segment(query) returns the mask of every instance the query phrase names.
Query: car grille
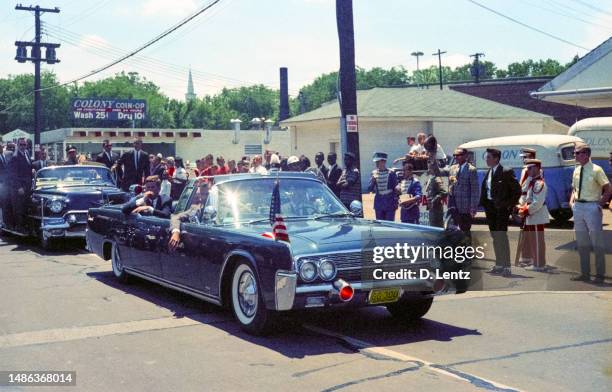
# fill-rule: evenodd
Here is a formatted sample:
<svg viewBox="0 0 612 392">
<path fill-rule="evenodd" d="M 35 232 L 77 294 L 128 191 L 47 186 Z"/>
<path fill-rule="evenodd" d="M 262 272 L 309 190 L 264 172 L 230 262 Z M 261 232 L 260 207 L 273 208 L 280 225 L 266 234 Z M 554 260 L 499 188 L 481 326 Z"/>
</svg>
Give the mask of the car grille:
<svg viewBox="0 0 612 392">
<path fill-rule="evenodd" d="M 75 215 L 77 222 L 75 223 L 82 224 L 86 224 L 87 222 L 87 216 L 88 216 L 87 212 L 69 212 L 65 214 L 64 217 L 66 219 L 71 215 Z"/>
<path fill-rule="evenodd" d="M 363 281 L 365 276 L 371 276 L 372 270 L 377 268 L 381 268 L 385 271 L 396 271 L 401 268 L 412 269 L 416 270 L 423 267 L 423 263 L 411 263 L 404 260 L 386 260 L 382 263 L 376 265 L 373 261 L 373 251 L 337 253 L 322 255 L 300 257 L 298 260 L 304 258 L 315 260 L 320 260 L 325 259 L 335 264 L 337 271 L 336 277 L 349 282 Z M 320 282 L 320 279 L 314 282 Z"/>
</svg>

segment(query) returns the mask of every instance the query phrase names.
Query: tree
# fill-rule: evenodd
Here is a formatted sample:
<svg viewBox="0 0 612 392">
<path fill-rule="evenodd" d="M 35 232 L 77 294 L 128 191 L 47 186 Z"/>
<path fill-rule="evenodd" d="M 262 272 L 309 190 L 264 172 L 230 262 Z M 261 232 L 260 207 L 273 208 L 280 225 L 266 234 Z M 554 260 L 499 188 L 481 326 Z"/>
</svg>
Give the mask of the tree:
<svg viewBox="0 0 612 392">
<path fill-rule="evenodd" d="M 33 132 L 34 128 L 34 96 L 33 92 L 34 80 L 33 74 L 21 74 L 19 75 L 10 75 L 5 79 L 0 79 L 0 130 L 7 132 L 18 128 Z M 69 87 L 63 86 L 41 91 L 43 105 L 42 110 L 42 129 L 46 130 L 64 127 L 69 125 L 69 117 L 66 109 L 69 105 L 71 92 Z M 54 73 L 44 71 L 41 75 L 41 84 L 42 88 L 59 84 Z"/>
</svg>

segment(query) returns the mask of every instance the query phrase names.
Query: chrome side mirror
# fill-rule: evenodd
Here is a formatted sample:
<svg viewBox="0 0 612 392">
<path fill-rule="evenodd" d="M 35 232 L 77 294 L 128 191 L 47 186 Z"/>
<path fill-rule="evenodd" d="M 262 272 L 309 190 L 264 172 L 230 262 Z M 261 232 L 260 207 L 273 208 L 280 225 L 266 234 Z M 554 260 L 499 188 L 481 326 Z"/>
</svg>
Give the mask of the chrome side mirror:
<svg viewBox="0 0 612 392">
<path fill-rule="evenodd" d="M 361 217 L 363 214 L 363 207 L 361 202 L 357 200 L 354 200 L 350 203 L 349 208 L 349 209 L 354 215 L 359 216 Z"/>
</svg>

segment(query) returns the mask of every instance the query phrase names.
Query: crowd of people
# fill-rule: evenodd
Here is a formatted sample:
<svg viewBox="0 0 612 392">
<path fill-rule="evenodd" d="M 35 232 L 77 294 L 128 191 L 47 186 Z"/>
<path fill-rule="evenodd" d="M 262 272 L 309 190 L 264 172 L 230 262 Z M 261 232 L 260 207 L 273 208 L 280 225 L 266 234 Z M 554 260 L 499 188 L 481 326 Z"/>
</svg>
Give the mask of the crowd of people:
<svg viewBox="0 0 612 392">
<path fill-rule="evenodd" d="M 420 224 L 420 205 L 427 209 L 429 225 L 460 230 L 470 236 L 472 223 L 479 207 L 483 208 L 493 241 L 496 263 L 490 273 L 511 276 L 510 252 L 507 231 L 512 217 L 521 222 L 522 239 L 515 265 L 538 271 L 546 271 L 544 229 L 550 218 L 545 204 L 547 189 L 542 166 L 533 149 L 523 147 L 524 168 L 518 180 L 511 168 L 503 168 L 500 150 L 493 148 L 486 149 L 486 163 L 489 169 L 479 184 L 476 167 L 469 162 L 469 151 L 461 148 L 454 149 L 452 162 L 449 166 L 447 156 L 432 135 L 420 133 L 415 137 L 407 137 L 408 152 L 393 163 L 402 162 L 402 170 L 392 170 L 387 167 L 388 153 L 376 152 L 373 157 L 374 166 L 367 189 L 374 194 L 375 219 L 394 221 L 399 207 L 401 223 Z M 89 159 L 109 168 L 115 175 L 119 187 L 125 191 L 144 185 L 145 204 L 130 205 L 128 209 L 155 212 L 165 216 L 169 214 L 172 201 L 178 199 L 190 177 L 246 173 L 268 174 L 276 171 L 309 172 L 320 178 L 348 209 L 354 200 L 361 200 L 361 176 L 356 164 L 356 156 L 349 152 L 343 155 L 343 168 L 337 163 L 337 154 L 318 152 L 314 158 L 314 166 L 305 155 L 283 157 L 278 152 L 268 151 L 262 154 L 235 160 L 209 154 L 195 161 L 195 167 L 179 158 L 146 153 L 141 139 L 135 139 L 131 150 L 120 155 L 114 152 L 110 140 L 103 141 L 102 151 Z M 603 282 L 605 266 L 602 226 L 602 207 L 608 203 L 612 194 L 612 188 L 602 168 L 590 161 L 591 148 L 583 143 L 576 143 L 574 154 L 577 163 L 573 178 L 570 203 L 572 207 L 582 274 L 576 280 L 590 280 L 590 249 L 595 249 L 596 281 Z M 38 151 L 34 161 L 31 154 L 31 143 L 21 138 L 16 144 L 0 145 L 0 208 L 10 202 L 17 216 L 23 216 L 26 197 L 31 190 L 33 176 L 36 171 L 51 165 L 44 150 Z M 88 159 L 73 146 L 67 146 L 65 165 L 85 163 Z M 416 172 L 428 174 L 426 184 L 421 184 Z M 17 217 L 17 227 L 24 223 Z"/>
</svg>

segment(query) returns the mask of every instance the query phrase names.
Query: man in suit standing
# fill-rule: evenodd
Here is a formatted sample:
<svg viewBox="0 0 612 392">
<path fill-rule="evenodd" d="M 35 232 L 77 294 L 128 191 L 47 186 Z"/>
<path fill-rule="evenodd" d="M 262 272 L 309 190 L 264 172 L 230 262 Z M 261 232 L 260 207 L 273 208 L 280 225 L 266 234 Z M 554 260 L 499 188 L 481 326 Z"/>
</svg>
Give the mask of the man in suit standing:
<svg viewBox="0 0 612 392">
<path fill-rule="evenodd" d="M 96 156 L 96 162 L 103 164 L 108 168 L 111 169 L 116 163 L 119 159 L 119 155 L 112 151 L 112 143 L 108 140 L 104 140 L 102 145 L 103 149 L 101 153 Z"/>
<path fill-rule="evenodd" d="M 9 208 L 10 207 L 9 180 L 8 160 L 4 153 L 4 147 L 0 141 L 0 207 L 1 213 L 0 228 L 6 223 L 10 222 L 9 215 L 10 215 Z"/>
<path fill-rule="evenodd" d="M 34 161 L 32 165 L 34 170 L 37 172 L 41 169 L 50 166 L 50 162 L 48 160 L 47 152 L 45 149 L 41 149 L 39 153 L 39 159 L 35 161 Z"/>
<path fill-rule="evenodd" d="M 342 174 L 342 170 L 337 164 L 337 154 L 334 152 L 330 152 L 327 157 L 327 161 L 329 165 L 327 180 L 328 187 L 338 196 L 340 190 L 337 185 L 338 180 Z"/>
<path fill-rule="evenodd" d="M 326 167 L 324 163 L 325 157 L 323 152 L 317 152 L 314 159 L 315 161 L 316 167 L 320 173 L 324 176 L 325 180 L 329 179 L 328 178 L 329 173 L 329 169 Z"/>
<path fill-rule="evenodd" d="M 18 149 L 16 153 L 10 161 L 8 167 L 9 169 L 11 200 L 13 208 L 13 215 L 16 229 L 21 232 L 25 231 L 24 220 L 26 205 L 26 201 L 29 197 L 31 191 L 33 174 L 32 171 L 32 162 L 27 149 L 28 145 L 26 139 L 22 138 L 18 142 Z"/>
<path fill-rule="evenodd" d="M 149 154 L 142 150 L 142 141 L 139 139 L 135 139 L 133 144 L 134 148 L 132 151 L 125 152 L 120 158 L 117 164 L 122 167 L 122 171 L 123 175 L 121 181 L 121 190 L 128 191 L 131 185 L 143 183 L 143 178 L 149 175 Z"/>
<path fill-rule="evenodd" d="M 169 197 L 164 195 L 160 195 L 161 185 L 161 180 L 159 176 L 150 176 L 145 179 L 144 191 L 142 195 L 133 198 L 122 207 L 122 212 L 125 214 L 136 214 L 149 215 L 169 219 L 172 211 L 172 199 Z"/>
<path fill-rule="evenodd" d="M 460 230 L 469 235 L 471 228 L 473 219 L 477 211 L 480 198 L 477 170 L 473 165 L 468 162 L 468 151 L 463 148 L 459 148 L 454 151 L 453 155 L 456 163 L 448 167 L 440 169 L 440 175 L 449 177 L 449 195 L 448 212 Z"/>
<path fill-rule="evenodd" d="M 496 274 L 501 274 L 506 277 L 511 276 L 510 261 L 510 252 L 507 231 L 510 216 L 512 208 L 517 204 L 521 193 L 521 189 L 519 184 L 512 169 L 503 167 L 500 163 L 501 155 L 501 151 L 494 148 L 488 148 L 486 151 L 486 163 L 489 169 L 482 182 L 480 198 L 480 204 L 484 207 L 487 221 L 492 236 L 496 260 L 496 264 L 490 272 Z"/>
<path fill-rule="evenodd" d="M 149 164 L 150 166 L 149 171 L 149 175 L 152 176 L 158 176 L 161 178 L 166 170 L 166 167 L 162 164 L 162 160 L 163 156 L 160 154 L 156 155 L 151 155 L 150 157 Z"/>
</svg>

